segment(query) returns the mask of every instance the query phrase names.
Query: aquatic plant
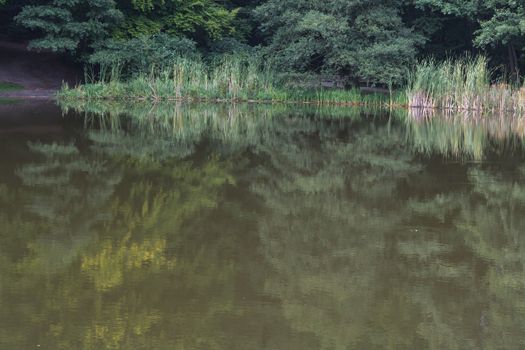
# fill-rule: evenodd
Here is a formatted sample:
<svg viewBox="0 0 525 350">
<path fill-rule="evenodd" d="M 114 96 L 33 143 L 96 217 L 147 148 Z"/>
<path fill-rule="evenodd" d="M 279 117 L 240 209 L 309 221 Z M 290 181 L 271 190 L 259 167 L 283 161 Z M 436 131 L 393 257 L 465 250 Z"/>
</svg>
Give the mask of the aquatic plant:
<svg viewBox="0 0 525 350">
<path fill-rule="evenodd" d="M 438 62 L 432 59 L 423 60 L 417 64 L 409 78 L 409 82 L 406 89 L 409 108 L 428 108 L 452 111 L 471 111 L 499 113 L 509 113 L 522 114 L 525 109 L 525 89 L 508 83 L 504 79 L 494 80 L 492 72 L 488 67 L 488 61 L 484 56 L 473 58 L 466 57 L 461 59 Z"/>
<path fill-rule="evenodd" d="M 96 79 L 91 75 L 86 79 L 86 83 L 72 87 L 64 85 L 57 95 L 60 100 L 121 100 L 176 101 L 287 102 L 293 102 L 324 105 L 349 105 L 384 106 L 395 102 L 401 104 L 403 99 L 395 94 L 391 96 L 379 93 L 363 94 L 358 88 L 346 89 L 303 87 L 295 85 L 284 76 L 280 76 L 256 59 L 236 55 L 226 57 L 215 63 L 207 64 L 197 59 L 177 58 L 171 66 L 160 69 L 152 66 L 150 72 L 137 74 L 129 79 L 124 79 L 119 72 L 119 67 L 103 67 Z"/>
</svg>

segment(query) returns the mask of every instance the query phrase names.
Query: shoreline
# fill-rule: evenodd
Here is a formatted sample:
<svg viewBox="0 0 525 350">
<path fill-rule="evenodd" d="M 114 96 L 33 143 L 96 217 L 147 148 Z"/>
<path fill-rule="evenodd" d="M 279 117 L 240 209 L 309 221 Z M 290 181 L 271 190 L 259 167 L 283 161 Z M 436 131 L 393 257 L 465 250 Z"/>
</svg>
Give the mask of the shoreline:
<svg viewBox="0 0 525 350">
<path fill-rule="evenodd" d="M 22 100 L 27 99 L 35 100 L 33 99 L 52 100 L 56 100 L 56 95 L 58 92 L 58 90 L 49 90 L 45 89 L 45 90 L 36 89 L 30 90 L 32 89 L 23 89 L 25 90 L 20 90 L 0 93 L 0 99 L 18 99 Z"/>
</svg>

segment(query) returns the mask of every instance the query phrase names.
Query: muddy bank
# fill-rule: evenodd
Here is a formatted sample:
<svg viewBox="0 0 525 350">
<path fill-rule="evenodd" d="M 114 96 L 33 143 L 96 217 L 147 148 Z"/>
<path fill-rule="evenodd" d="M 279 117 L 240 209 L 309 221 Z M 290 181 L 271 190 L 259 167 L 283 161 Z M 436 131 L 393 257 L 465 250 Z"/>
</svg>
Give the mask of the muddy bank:
<svg viewBox="0 0 525 350">
<path fill-rule="evenodd" d="M 6 42 L 0 42 L 0 82 L 9 82 L 18 84 L 24 87 L 24 90 L 0 92 L 0 97 L 35 98 L 51 98 L 61 86 L 64 81 L 72 85 L 80 81 L 77 69 L 70 64 L 65 63 L 63 59 L 58 55 L 48 52 L 36 52 L 27 50 L 26 45 Z"/>
</svg>

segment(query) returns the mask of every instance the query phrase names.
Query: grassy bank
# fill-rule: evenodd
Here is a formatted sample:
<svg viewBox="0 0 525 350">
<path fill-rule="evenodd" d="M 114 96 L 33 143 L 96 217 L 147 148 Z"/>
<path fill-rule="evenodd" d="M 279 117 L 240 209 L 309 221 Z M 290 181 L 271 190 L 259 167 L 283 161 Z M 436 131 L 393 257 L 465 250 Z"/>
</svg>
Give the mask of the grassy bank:
<svg viewBox="0 0 525 350">
<path fill-rule="evenodd" d="M 510 83 L 503 78 L 495 77 L 489 67 L 486 57 L 468 58 L 438 62 L 432 60 L 422 61 L 415 68 L 410 77 L 406 92 L 409 108 L 423 108 L 438 109 L 446 111 L 470 111 L 515 114 L 522 115 L 525 110 L 525 88 Z"/>
<path fill-rule="evenodd" d="M 104 71 L 97 79 L 87 79 L 88 83 L 72 87 L 64 86 L 58 94 L 59 99 L 67 101 L 95 101 L 100 100 L 123 101 L 149 101 L 153 102 L 174 101 L 214 102 L 218 101 L 239 102 L 295 103 L 324 105 L 383 107 L 408 107 L 412 109 L 432 109 L 453 112 L 462 111 L 518 115 L 525 115 L 525 88 L 508 83 L 505 79 L 495 77 L 484 57 L 449 60 L 439 62 L 432 60 L 421 61 L 414 68 L 405 86 L 390 94 L 371 93 L 366 95 L 358 89 L 316 88 L 307 88 L 308 84 L 276 74 L 254 60 L 236 57 L 230 57 L 217 64 L 207 65 L 200 61 L 190 60 L 181 58 L 168 67 L 156 70 L 154 66 L 149 74 L 141 73 L 123 79 L 117 66 Z"/>
<path fill-rule="evenodd" d="M 117 68 L 110 69 L 110 74 L 104 74 L 98 81 L 91 80 L 87 83 L 73 87 L 64 86 L 58 94 L 59 99 L 66 100 L 128 100 L 167 101 L 205 101 L 260 102 L 285 102 L 304 103 L 322 105 L 340 105 L 383 106 L 407 103 L 403 94 L 396 94 L 392 95 L 376 93 L 364 94 L 358 89 L 307 88 L 293 85 L 284 78 L 278 76 L 267 69 L 263 69 L 260 64 L 254 61 L 232 57 L 214 65 L 206 65 L 202 62 L 180 59 L 172 65 L 159 70 L 152 69 L 150 74 L 137 74 L 127 79 L 122 79 Z"/>
</svg>

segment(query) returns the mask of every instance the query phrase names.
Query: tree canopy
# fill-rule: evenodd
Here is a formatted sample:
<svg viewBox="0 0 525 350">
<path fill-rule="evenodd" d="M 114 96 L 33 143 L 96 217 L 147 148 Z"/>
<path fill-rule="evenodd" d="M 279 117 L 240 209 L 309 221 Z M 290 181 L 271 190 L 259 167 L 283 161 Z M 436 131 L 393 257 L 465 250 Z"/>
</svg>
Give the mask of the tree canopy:
<svg viewBox="0 0 525 350">
<path fill-rule="evenodd" d="M 329 74 L 343 77 L 350 83 L 389 84 L 403 82 L 410 67 L 417 59 L 429 57 L 443 58 L 467 53 L 488 55 L 494 68 L 516 76 L 525 69 L 525 4 L 521 1 L 491 0 L 486 1 L 464 0 L 335 0 L 321 1 L 299 0 L 132 0 L 0 0 L 0 15 L 7 38 L 29 39 L 31 48 L 64 52 L 84 62 L 99 62 L 109 49 L 142 55 L 143 43 L 153 38 L 154 43 L 170 42 L 166 49 L 179 55 L 199 53 L 207 58 L 219 54 L 255 50 L 260 52 L 275 71 L 290 73 Z M 105 63 L 124 59 L 113 54 L 105 58 Z M 158 57 L 144 61 L 158 61 Z M 98 59 L 89 59 L 94 53 Z M 156 50 L 145 50 L 150 54 Z M 169 53 L 160 56 L 171 57 Z"/>
<path fill-rule="evenodd" d="M 323 71 L 331 71 L 344 74 L 351 74 L 357 78 L 365 80 L 387 82 L 401 79 L 409 63 L 415 59 L 418 46 L 424 43 L 424 38 L 406 25 L 401 18 L 400 1 L 372 1 L 364 2 L 360 0 L 346 1 L 335 0 L 329 1 L 318 1 L 296 0 L 286 2 L 285 6 L 279 0 L 269 0 L 257 8 L 256 13 L 261 22 L 261 27 L 269 36 L 267 49 L 275 59 L 277 65 L 287 69 Z"/>
</svg>

